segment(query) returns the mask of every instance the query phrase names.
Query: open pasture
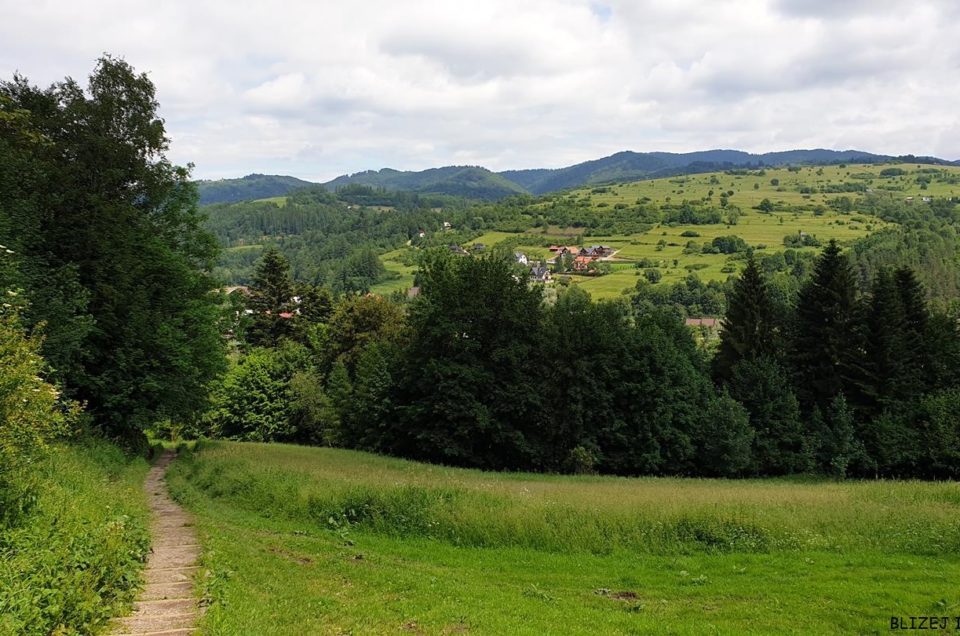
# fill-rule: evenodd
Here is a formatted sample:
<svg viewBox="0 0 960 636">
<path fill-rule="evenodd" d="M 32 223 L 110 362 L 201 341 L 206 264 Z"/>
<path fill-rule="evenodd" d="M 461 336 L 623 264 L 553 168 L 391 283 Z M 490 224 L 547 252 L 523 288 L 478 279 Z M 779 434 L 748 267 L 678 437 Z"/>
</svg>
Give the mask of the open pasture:
<svg viewBox="0 0 960 636">
<path fill-rule="evenodd" d="M 954 484 L 909 482 L 837 482 L 799 479 L 723 480 L 542 475 L 483 472 L 440 467 L 343 450 L 223 442 L 206 445 L 174 462 L 169 479 L 174 494 L 196 513 L 208 569 L 207 592 L 212 602 L 205 619 L 208 633 L 298 633 L 545 634 L 562 624 L 567 634 L 719 633 L 724 634 L 826 634 L 886 632 L 892 615 L 952 615 L 960 604 L 955 582 L 960 574 L 960 497 Z"/>
</svg>

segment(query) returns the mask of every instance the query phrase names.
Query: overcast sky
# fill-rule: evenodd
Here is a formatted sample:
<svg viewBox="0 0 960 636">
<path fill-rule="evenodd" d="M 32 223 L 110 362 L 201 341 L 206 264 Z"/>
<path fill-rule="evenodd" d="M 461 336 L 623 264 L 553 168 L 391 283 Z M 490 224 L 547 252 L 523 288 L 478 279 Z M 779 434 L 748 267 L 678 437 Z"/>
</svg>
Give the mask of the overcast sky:
<svg viewBox="0 0 960 636">
<path fill-rule="evenodd" d="M 960 2 L 949 0 L 677 0 L 646 1 L 510 0 L 407 2 L 400 0 L 292 0 L 268 3 L 239 0 L 0 0 L 0 74 L 7 79 L 16 71 L 43 86 L 68 75 L 84 81 L 102 51 L 121 56 L 153 79 L 172 143 L 170 157 L 177 163 L 194 162 L 198 178 L 233 177 L 255 172 L 287 174 L 324 181 L 341 174 L 384 167 L 414 170 L 450 164 L 482 165 L 495 170 L 562 166 L 628 149 L 682 151 L 727 147 L 755 152 L 816 147 L 960 158 Z"/>
</svg>

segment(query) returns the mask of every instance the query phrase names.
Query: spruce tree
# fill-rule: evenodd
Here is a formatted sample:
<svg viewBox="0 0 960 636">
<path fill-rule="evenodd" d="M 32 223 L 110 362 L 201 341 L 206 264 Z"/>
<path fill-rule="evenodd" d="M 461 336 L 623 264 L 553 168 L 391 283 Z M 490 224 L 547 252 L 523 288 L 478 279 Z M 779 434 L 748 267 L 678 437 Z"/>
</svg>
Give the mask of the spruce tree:
<svg viewBox="0 0 960 636">
<path fill-rule="evenodd" d="M 862 413 L 869 416 L 875 415 L 891 402 L 904 398 L 908 356 L 913 354 L 907 350 L 907 323 L 901 297 L 893 275 L 889 270 L 880 270 L 875 276 L 869 296 L 863 303 L 858 333 L 861 351 L 857 366 L 856 391 L 852 393 L 855 404 Z"/>
<path fill-rule="evenodd" d="M 728 380 L 735 365 L 741 360 L 754 360 L 762 356 L 777 357 L 779 353 L 779 337 L 776 325 L 774 306 L 763 274 L 752 253 L 748 258 L 746 266 L 728 296 L 727 311 L 723 319 L 719 348 L 714 360 L 714 375 L 719 380 Z"/>
<path fill-rule="evenodd" d="M 839 394 L 850 391 L 855 385 L 853 376 L 858 350 L 857 341 L 853 336 L 857 312 L 855 275 L 847 257 L 843 254 L 835 240 L 831 240 L 816 262 L 812 276 L 801 289 L 798 298 L 795 329 L 791 349 L 797 395 L 803 405 L 809 408 L 819 406 L 825 412 Z"/>
<path fill-rule="evenodd" d="M 247 340 L 254 346 L 276 346 L 279 341 L 292 333 L 291 318 L 281 315 L 290 312 L 292 308 L 293 287 L 288 260 L 272 246 L 266 250 L 256 265 L 247 306 L 254 312 L 253 323 L 248 331 Z"/>
<path fill-rule="evenodd" d="M 931 375 L 932 361 L 937 352 L 931 348 L 934 339 L 929 338 L 930 315 L 926 301 L 926 293 L 913 270 L 907 267 L 901 267 L 894 272 L 893 276 L 903 315 L 903 328 L 902 335 L 905 370 L 902 389 L 905 395 L 916 397 L 934 385 L 934 380 Z"/>
<path fill-rule="evenodd" d="M 812 458 L 809 452 L 809 440 L 802 421 L 798 402 L 792 389 L 788 375 L 779 362 L 767 357 L 761 357 L 753 360 L 744 359 L 734 365 L 728 385 L 730 395 L 746 408 L 750 416 L 750 424 L 754 431 L 752 455 L 753 463 L 751 472 L 762 475 L 772 475 L 804 472 L 812 468 Z"/>
</svg>

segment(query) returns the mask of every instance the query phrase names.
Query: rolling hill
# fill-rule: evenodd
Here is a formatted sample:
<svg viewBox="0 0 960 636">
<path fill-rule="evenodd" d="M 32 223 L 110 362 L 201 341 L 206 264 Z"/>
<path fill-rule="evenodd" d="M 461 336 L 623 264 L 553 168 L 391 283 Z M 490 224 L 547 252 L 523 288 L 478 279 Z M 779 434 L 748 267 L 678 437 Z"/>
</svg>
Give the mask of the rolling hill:
<svg viewBox="0 0 960 636">
<path fill-rule="evenodd" d="M 199 201 L 200 205 L 205 205 L 217 203 L 228 203 L 286 195 L 293 190 L 315 184 L 290 176 L 255 174 L 250 174 L 242 178 L 214 180 L 202 180 L 197 182 L 200 197 Z"/>
<path fill-rule="evenodd" d="M 377 171 L 372 170 L 339 177 L 325 184 L 327 188 L 332 190 L 350 184 L 359 184 L 380 187 L 389 190 L 400 190 L 421 193 L 444 194 L 484 200 L 497 200 L 511 195 L 528 193 L 526 189 L 510 179 L 481 167 L 469 166 L 450 166 L 415 172 L 394 170 L 387 168 Z"/>
</svg>

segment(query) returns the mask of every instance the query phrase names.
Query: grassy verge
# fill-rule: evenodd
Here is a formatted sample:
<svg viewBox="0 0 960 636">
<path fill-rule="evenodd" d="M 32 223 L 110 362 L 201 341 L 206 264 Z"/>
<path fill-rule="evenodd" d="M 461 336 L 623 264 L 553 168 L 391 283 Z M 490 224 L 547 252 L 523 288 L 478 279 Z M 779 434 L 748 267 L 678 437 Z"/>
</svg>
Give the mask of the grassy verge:
<svg viewBox="0 0 960 636">
<path fill-rule="evenodd" d="M 149 465 L 142 459 L 130 459 L 114 446 L 102 441 L 91 441 L 81 444 L 56 446 L 36 468 L 41 476 L 36 508 L 15 528 L 0 529 L 0 634 L 86 634 L 98 632 L 133 597 L 139 582 L 139 574 L 148 549 L 148 507 L 141 487 Z"/>
<path fill-rule="evenodd" d="M 459 633 L 485 634 L 702 633 L 877 633 L 888 630 L 891 615 L 960 614 L 955 581 L 960 574 L 959 496 L 955 485 L 911 482 L 841 483 L 788 480 L 743 481 L 577 477 L 485 473 L 436 467 L 344 451 L 219 442 L 177 460 L 170 475 L 174 493 L 196 513 L 211 577 L 207 578 L 212 605 L 204 621 L 208 633 L 302 634 Z"/>
</svg>

